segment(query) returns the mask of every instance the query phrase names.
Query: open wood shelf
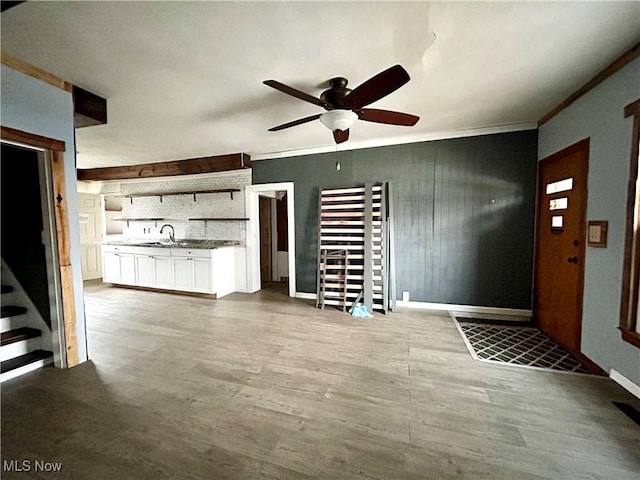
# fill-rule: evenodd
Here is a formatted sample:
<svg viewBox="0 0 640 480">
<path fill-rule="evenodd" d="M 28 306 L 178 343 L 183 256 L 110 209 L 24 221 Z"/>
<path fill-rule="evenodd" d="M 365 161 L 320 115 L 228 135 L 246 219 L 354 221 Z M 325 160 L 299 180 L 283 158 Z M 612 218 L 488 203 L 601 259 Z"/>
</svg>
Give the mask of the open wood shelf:
<svg viewBox="0 0 640 480">
<path fill-rule="evenodd" d="M 209 217 L 199 217 L 197 218 L 190 218 L 187 220 L 192 221 L 247 221 L 251 219 L 247 218 L 231 218 Z"/>
<path fill-rule="evenodd" d="M 122 196 L 125 198 L 129 198 L 132 204 L 133 202 L 133 198 L 148 197 L 159 197 L 161 203 L 163 201 L 163 197 L 170 196 L 192 195 L 195 202 L 197 199 L 197 195 L 200 194 L 229 193 L 232 201 L 234 192 L 239 192 L 242 190 L 235 188 L 228 188 L 226 189 L 217 189 L 195 190 L 186 190 L 162 192 L 152 192 L 129 194 Z"/>
<path fill-rule="evenodd" d="M 157 222 L 159 221 L 163 221 L 166 219 L 162 218 L 115 218 L 117 219 L 113 219 L 110 221 L 123 222 L 127 222 L 127 227 L 129 226 L 129 222 L 139 222 L 152 221 L 156 223 L 156 228 L 157 226 Z"/>
<path fill-rule="evenodd" d="M 220 222 L 220 221 L 224 222 L 233 221 L 247 221 L 250 219 L 248 218 L 231 218 L 211 217 L 200 217 L 196 218 L 190 218 L 187 220 L 192 221 L 201 221 L 205 222 L 205 228 L 208 222 L 212 221 L 215 222 Z"/>
</svg>

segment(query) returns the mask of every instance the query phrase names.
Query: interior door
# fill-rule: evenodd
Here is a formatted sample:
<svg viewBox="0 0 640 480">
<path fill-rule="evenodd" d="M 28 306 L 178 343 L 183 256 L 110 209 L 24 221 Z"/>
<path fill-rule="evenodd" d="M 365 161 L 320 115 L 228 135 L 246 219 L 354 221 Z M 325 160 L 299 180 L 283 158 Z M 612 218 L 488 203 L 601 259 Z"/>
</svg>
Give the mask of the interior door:
<svg viewBox="0 0 640 480">
<path fill-rule="evenodd" d="M 271 205 L 271 199 L 260 195 L 259 200 L 260 234 L 260 258 L 261 276 L 262 286 L 272 281 L 272 228 Z"/>
<path fill-rule="evenodd" d="M 84 280 L 99 278 L 102 276 L 101 251 L 102 231 L 102 213 L 101 208 L 100 195 L 78 193 L 79 206 L 80 241 L 82 252 L 82 276 Z"/>
<path fill-rule="evenodd" d="M 587 179 L 589 143 L 588 138 L 541 161 L 538 166 L 539 190 L 538 195 L 537 250 L 534 283 L 534 317 L 539 327 L 574 353 L 580 353 L 585 245 L 586 237 L 585 218 L 587 195 Z"/>
</svg>

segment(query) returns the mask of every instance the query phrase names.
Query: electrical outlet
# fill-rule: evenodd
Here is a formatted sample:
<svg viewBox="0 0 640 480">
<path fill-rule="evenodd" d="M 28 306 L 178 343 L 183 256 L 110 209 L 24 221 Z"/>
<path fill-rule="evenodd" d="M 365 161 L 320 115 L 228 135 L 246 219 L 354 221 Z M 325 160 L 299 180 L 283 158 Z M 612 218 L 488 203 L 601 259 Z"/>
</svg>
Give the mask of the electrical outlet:
<svg viewBox="0 0 640 480">
<path fill-rule="evenodd" d="M 402 301 L 404 302 L 408 302 L 409 300 L 409 292 L 407 291 L 403 291 L 402 294 Z"/>
</svg>

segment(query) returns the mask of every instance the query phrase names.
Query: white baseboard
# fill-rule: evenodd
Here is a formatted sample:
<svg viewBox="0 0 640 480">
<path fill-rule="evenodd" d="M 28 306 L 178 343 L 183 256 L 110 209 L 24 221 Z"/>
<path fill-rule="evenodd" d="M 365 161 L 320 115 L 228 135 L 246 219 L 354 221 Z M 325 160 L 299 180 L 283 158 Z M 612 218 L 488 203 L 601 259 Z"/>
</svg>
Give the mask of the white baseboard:
<svg viewBox="0 0 640 480">
<path fill-rule="evenodd" d="M 471 313 L 496 316 L 517 317 L 528 320 L 532 317 L 532 311 L 524 309 L 517 309 L 479 306 L 465 305 L 445 304 L 437 303 L 405 301 L 397 301 L 396 305 L 400 307 L 448 312 L 460 312 L 462 315 Z"/>
<path fill-rule="evenodd" d="M 304 299 L 315 300 L 317 299 L 317 294 L 313 293 L 300 292 L 296 292 L 295 295 L 296 298 Z"/>
<path fill-rule="evenodd" d="M 620 385 L 636 397 L 640 399 L 640 386 L 635 384 L 624 376 L 619 372 L 614 369 L 610 369 L 610 378 Z"/>
<path fill-rule="evenodd" d="M 532 310 L 491 307 L 460 305 L 422 302 L 416 302 L 410 301 L 406 302 L 398 300 L 396 306 L 405 308 L 429 310 L 460 313 L 460 316 L 468 316 L 468 314 L 482 314 L 488 316 L 493 316 L 497 318 L 502 318 L 514 320 L 530 320 L 532 316 Z M 296 292 L 296 298 L 314 300 L 318 299 L 316 293 Z"/>
</svg>

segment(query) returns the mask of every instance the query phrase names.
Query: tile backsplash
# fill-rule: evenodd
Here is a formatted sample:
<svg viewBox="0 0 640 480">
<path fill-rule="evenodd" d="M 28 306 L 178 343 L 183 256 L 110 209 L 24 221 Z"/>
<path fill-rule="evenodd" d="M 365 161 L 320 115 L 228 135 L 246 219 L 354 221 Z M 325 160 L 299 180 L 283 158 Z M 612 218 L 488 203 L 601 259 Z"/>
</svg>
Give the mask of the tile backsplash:
<svg viewBox="0 0 640 480">
<path fill-rule="evenodd" d="M 245 187 L 251 184 L 251 169 L 219 173 L 202 179 L 195 176 L 183 179 L 121 184 L 121 195 L 182 191 L 207 190 L 237 188 L 240 192 L 234 192 L 232 200 L 230 193 L 219 193 L 197 194 L 195 202 L 194 196 L 189 194 L 163 197 L 161 202 L 159 196 L 122 198 L 122 218 L 163 218 L 157 221 L 139 221 L 124 223 L 124 237 L 139 239 L 168 239 L 167 230 L 162 235 L 158 232 L 163 224 L 171 224 L 175 229 L 175 238 L 226 240 L 245 242 L 247 221 L 188 221 L 189 218 L 207 217 L 224 218 L 245 218 Z"/>
</svg>

